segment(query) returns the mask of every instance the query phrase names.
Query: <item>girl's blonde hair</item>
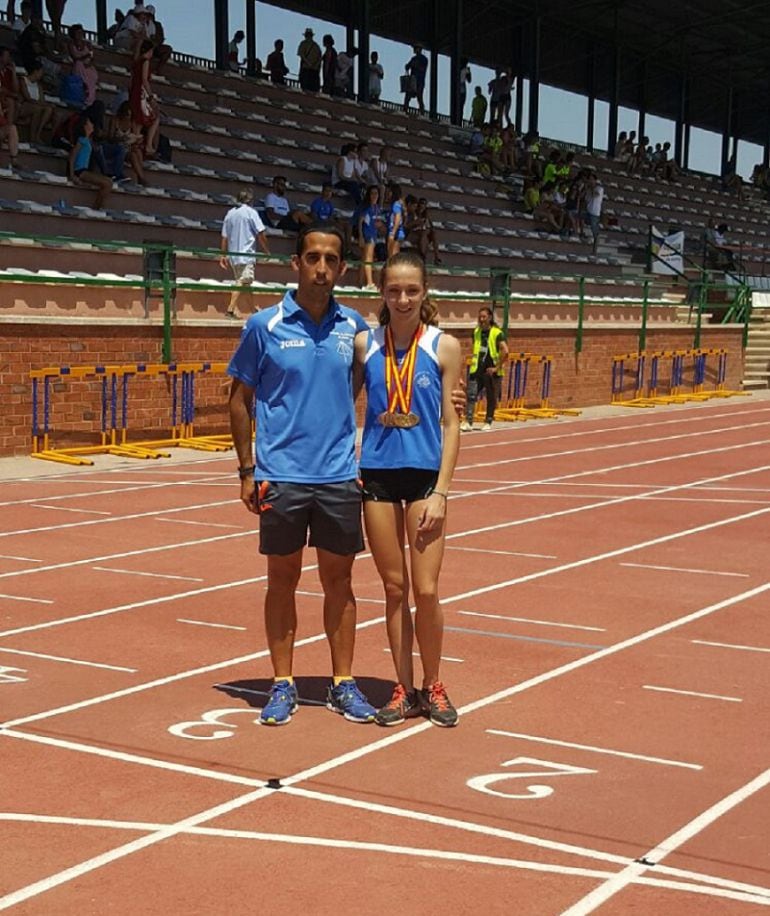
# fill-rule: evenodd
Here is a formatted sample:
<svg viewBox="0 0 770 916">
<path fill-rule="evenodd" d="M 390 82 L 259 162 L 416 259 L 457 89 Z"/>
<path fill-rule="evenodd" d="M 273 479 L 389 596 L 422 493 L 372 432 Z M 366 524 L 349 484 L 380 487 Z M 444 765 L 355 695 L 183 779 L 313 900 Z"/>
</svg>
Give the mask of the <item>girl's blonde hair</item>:
<svg viewBox="0 0 770 916">
<path fill-rule="evenodd" d="M 416 253 L 411 251 L 403 251 L 394 255 L 387 260 L 381 271 L 380 278 L 381 289 L 384 289 L 388 269 L 402 265 L 417 268 L 420 272 L 422 285 L 427 289 L 427 273 L 424 260 Z M 438 309 L 426 293 L 421 305 L 420 310 L 420 321 L 427 325 L 438 326 Z M 390 320 L 390 314 L 387 305 L 383 303 L 379 316 L 379 323 L 383 326 L 388 324 Z"/>
</svg>

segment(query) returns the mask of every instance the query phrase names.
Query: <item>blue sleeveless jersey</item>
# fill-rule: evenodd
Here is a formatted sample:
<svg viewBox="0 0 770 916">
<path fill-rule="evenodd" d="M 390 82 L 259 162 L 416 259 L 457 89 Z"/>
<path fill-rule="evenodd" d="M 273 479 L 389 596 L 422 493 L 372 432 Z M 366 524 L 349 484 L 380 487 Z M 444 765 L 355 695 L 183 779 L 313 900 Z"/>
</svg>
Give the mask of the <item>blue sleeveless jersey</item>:
<svg viewBox="0 0 770 916">
<path fill-rule="evenodd" d="M 407 467 L 435 470 L 440 468 L 442 445 L 441 416 L 442 396 L 442 378 L 437 353 L 437 345 L 442 332 L 429 325 L 420 338 L 417 350 L 411 411 L 420 417 L 420 423 L 414 427 L 406 429 L 381 426 L 376 418 L 388 408 L 385 378 L 385 327 L 379 327 L 370 334 L 365 364 L 365 379 L 367 403 L 360 464 L 363 469 L 393 469 Z M 396 352 L 400 363 L 405 353 Z"/>
</svg>

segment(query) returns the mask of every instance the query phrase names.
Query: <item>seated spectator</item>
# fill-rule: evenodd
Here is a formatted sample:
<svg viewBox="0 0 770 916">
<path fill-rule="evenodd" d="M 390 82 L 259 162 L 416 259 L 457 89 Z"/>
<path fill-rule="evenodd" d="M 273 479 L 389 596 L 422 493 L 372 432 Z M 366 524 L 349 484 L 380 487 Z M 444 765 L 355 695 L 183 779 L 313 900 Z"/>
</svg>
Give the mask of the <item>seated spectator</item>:
<svg viewBox="0 0 770 916">
<path fill-rule="evenodd" d="M 679 175 L 679 168 L 676 162 L 670 155 L 671 143 L 667 141 L 663 145 L 661 153 L 661 157 L 659 163 L 659 173 L 663 180 L 667 181 L 671 181 Z"/>
<path fill-rule="evenodd" d="M 549 155 L 543 171 L 543 183 L 547 185 L 555 185 L 558 175 L 558 170 L 561 165 L 561 152 L 557 149 L 552 149 Z"/>
<path fill-rule="evenodd" d="M 754 186 L 765 192 L 767 191 L 770 184 L 770 169 L 762 163 L 757 163 L 754 167 L 750 180 Z"/>
<path fill-rule="evenodd" d="M 647 147 L 649 143 L 649 138 L 644 135 L 637 145 L 633 153 L 627 161 L 627 170 L 629 175 L 635 174 L 638 171 L 645 169 L 647 161 Z"/>
<path fill-rule="evenodd" d="M 585 184 L 586 174 L 585 170 L 580 170 L 575 178 L 567 184 L 565 195 L 564 212 L 565 216 L 562 233 L 565 238 L 577 233 L 582 237 L 583 228 L 581 215 L 585 205 Z"/>
<path fill-rule="evenodd" d="M 613 153 L 613 158 L 619 161 L 625 161 L 622 157 L 626 150 L 628 136 L 626 131 L 621 131 L 618 136 Z"/>
<path fill-rule="evenodd" d="M 737 172 L 737 153 L 733 152 L 724 169 L 721 177 L 721 181 L 723 190 L 734 192 L 739 200 L 743 201 L 743 181 L 741 177 Z"/>
<path fill-rule="evenodd" d="M 137 182 L 141 185 L 146 186 L 147 182 L 143 166 L 144 153 L 143 155 L 144 137 L 140 132 L 135 132 L 132 127 L 132 118 L 130 102 L 124 101 L 119 107 L 112 120 L 112 124 L 108 137 L 108 143 L 123 149 L 123 161 L 128 160 L 135 174 Z M 115 149 L 113 163 L 113 174 L 118 170 L 117 168 L 120 152 Z M 109 147 L 105 150 L 108 160 L 111 151 Z M 121 181 L 122 170 L 121 174 L 114 176 Z"/>
<path fill-rule="evenodd" d="M 340 155 L 335 164 L 332 179 L 334 188 L 342 190 L 351 195 L 357 208 L 363 199 L 363 186 L 357 170 L 358 156 L 356 145 L 351 143 L 343 145 Z"/>
<path fill-rule="evenodd" d="M 482 149 L 480 153 L 481 173 L 485 175 L 498 175 L 503 173 L 504 167 L 501 158 L 501 152 L 503 144 L 499 125 L 495 123 L 490 126 L 485 124 L 485 134 Z"/>
<path fill-rule="evenodd" d="M 36 61 L 19 82 L 21 101 L 17 123 L 29 123 L 29 138 L 31 143 L 41 143 L 43 130 L 47 128 L 53 131 L 53 122 L 55 115 L 55 108 L 46 102 L 42 86 L 43 69 L 41 61 Z"/>
<path fill-rule="evenodd" d="M 153 43 L 153 69 L 155 74 L 160 74 L 173 53 L 172 47 L 166 43 L 165 32 L 162 23 L 156 19 L 154 6 L 149 4 L 145 8 L 146 17 L 145 28 L 146 37 Z"/>
<path fill-rule="evenodd" d="M 484 142 L 484 134 L 480 127 L 474 127 L 469 138 L 469 153 L 472 158 L 476 159 L 480 154 L 483 148 Z"/>
<path fill-rule="evenodd" d="M 18 133 L 15 124 L 11 121 L 8 118 L 5 106 L 5 100 L 0 94 L 0 142 L 6 141 L 9 153 L 9 164 L 12 169 L 17 167 L 18 163 Z"/>
<path fill-rule="evenodd" d="M 522 169 L 524 173 L 539 180 L 543 177 L 544 162 L 541 153 L 541 148 L 539 132 L 535 130 L 527 133 L 524 138 L 524 151 L 520 163 Z"/>
<path fill-rule="evenodd" d="M 361 141 L 356 148 L 356 159 L 354 165 L 354 172 L 356 178 L 361 184 L 365 188 L 367 181 L 367 177 L 369 170 L 369 149 L 367 141 Z M 363 198 L 363 189 L 362 191 L 362 200 Z"/>
<path fill-rule="evenodd" d="M 12 59 L 10 50 L 6 47 L 0 47 L 0 103 L 3 107 L 7 124 L 15 124 L 21 99 L 18 74 Z"/>
<path fill-rule="evenodd" d="M 234 34 L 232 39 L 228 45 L 228 67 L 231 72 L 239 72 L 240 68 L 239 53 L 239 46 L 245 38 L 245 34 L 242 30 L 238 30 Z"/>
<path fill-rule="evenodd" d="M 365 177 L 367 184 L 373 184 L 378 186 L 380 190 L 380 201 L 384 200 L 384 191 L 389 179 L 389 151 L 388 147 L 383 145 L 380 150 L 378 155 L 370 158 L 368 170 Z"/>
<path fill-rule="evenodd" d="M 273 84 L 280 85 L 285 85 L 285 77 L 289 74 L 289 70 L 286 66 L 283 53 L 284 43 L 281 39 L 277 39 L 274 43 L 274 50 L 268 55 L 265 66 L 270 75 L 270 79 Z"/>
<path fill-rule="evenodd" d="M 564 211 L 554 200 L 554 196 L 555 186 L 553 182 L 548 183 L 544 183 L 540 189 L 539 199 L 532 212 L 532 214 L 535 220 L 547 226 L 552 232 L 561 233 L 563 229 L 565 216 Z"/>
<path fill-rule="evenodd" d="M 502 131 L 501 136 L 502 144 L 500 152 L 500 158 L 503 168 L 504 174 L 508 174 L 518 169 L 517 134 L 515 128 L 509 125 Z"/>
<path fill-rule="evenodd" d="M 735 270 L 734 254 L 726 239 L 726 234 L 729 230 L 728 225 L 724 223 L 714 226 L 714 220 L 709 220 L 708 226 L 705 233 L 707 261 L 712 268 L 719 270 Z"/>
<path fill-rule="evenodd" d="M 372 184 L 367 188 L 362 207 L 358 214 L 358 238 L 361 249 L 361 262 L 360 283 L 366 291 L 376 291 L 377 287 L 373 280 L 373 264 L 375 257 L 375 250 L 379 238 L 385 235 L 385 223 L 384 216 L 380 203 L 380 192 L 377 184 Z"/>
<path fill-rule="evenodd" d="M 434 264 L 439 266 L 442 262 L 439 251 L 439 245 L 433 223 L 429 213 L 428 202 L 426 198 L 421 198 L 417 200 L 408 195 L 407 199 L 406 240 L 417 249 L 423 260 L 427 260 L 428 250 L 432 250 Z M 410 199 L 414 201 L 413 207 L 409 207 Z"/>
<path fill-rule="evenodd" d="M 349 221 L 338 216 L 337 212 L 332 199 L 333 189 L 331 182 L 324 182 L 321 189 L 321 194 L 312 201 L 310 207 L 310 213 L 313 222 L 318 224 L 329 223 L 338 228 L 344 236 L 346 256 L 350 251 L 351 235 L 351 229 Z"/>
<path fill-rule="evenodd" d="M 134 8 L 125 15 L 115 35 L 114 41 L 115 47 L 134 54 L 142 41 L 147 38 L 146 24 L 148 19 L 144 4 L 136 4 Z"/>
<path fill-rule="evenodd" d="M 526 212 L 532 214 L 539 205 L 540 201 L 540 185 L 539 181 L 531 177 L 525 179 L 523 189 L 523 205 Z"/>
<path fill-rule="evenodd" d="M 112 187 L 112 180 L 102 173 L 92 168 L 91 163 L 93 151 L 92 137 L 94 130 L 94 123 L 87 117 L 83 117 L 75 144 L 71 151 L 68 160 L 68 176 L 71 182 L 76 185 L 85 184 L 96 186 L 97 190 L 94 206 L 95 209 L 103 209 L 105 201 Z"/>
<path fill-rule="evenodd" d="M 487 106 L 487 101 L 483 93 L 481 86 L 476 86 L 474 95 L 471 106 L 471 120 L 474 127 L 481 128 L 484 124 L 486 120 Z"/>
<path fill-rule="evenodd" d="M 38 60 L 42 62 L 46 78 L 54 85 L 58 78 L 60 70 L 59 65 L 53 61 L 51 56 L 52 52 L 49 43 L 48 37 L 41 18 L 33 16 L 29 24 L 17 39 L 17 50 L 20 61 L 25 70 L 28 70 L 34 61 Z"/>
<path fill-rule="evenodd" d="M 84 103 L 86 107 L 90 105 L 95 101 L 98 82 L 98 74 L 94 64 L 94 57 L 92 45 L 85 38 L 85 33 L 82 25 L 78 23 L 69 27 L 67 50 L 73 62 L 73 73 L 78 76 L 83 82 L 85 90 L 85 96 Z"/>
<path fill-rule="evenodd" d="M 575 152 L 569 151 L 562 157 L 557 165 L 555 172 L 557 182 L 569 182 L 572 176 L 572 172 L 575 167 Z"/>
<path fill-rule="evenodd" d="M 286 178 L 282 176 L 275 176 L 272 185 L 272 191 L 267 194 L 264 200 L 264 220 L 270 227 L 293 232 L 297 232 L 302 226 L 312 223 L 312 218 L 307 214 L 296 208 L 292 208 L 286 196 Z"/>
</svg>

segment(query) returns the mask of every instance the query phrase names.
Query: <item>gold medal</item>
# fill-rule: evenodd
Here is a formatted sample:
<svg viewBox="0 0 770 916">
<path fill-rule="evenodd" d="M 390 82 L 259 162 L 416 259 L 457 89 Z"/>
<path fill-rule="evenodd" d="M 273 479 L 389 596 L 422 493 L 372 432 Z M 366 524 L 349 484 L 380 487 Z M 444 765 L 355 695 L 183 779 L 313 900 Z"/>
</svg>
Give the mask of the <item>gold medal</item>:
<svg viewBox="0 0 770 916">
<path fill-rule="evenodd" d="M 389 428 L 412 428 L 420 423 L 420 417 L 412 412 L 406 414 L 396 413 L 392 413 L 386 411 L 377 416 L 378 422 L 383 426 Z"/>
<path fill-rule="evenodd" d="M 388 410 L 378 415 L 378 422 L 385 427 L 407 429 L 419 425 L 420 417 L 411 411 L 411 404 L 418 343 L 423 331 L 423 327 L 421 323 L 415 331 L 401 366 L 398 365 L 391 326 L 386 327 L 385 381 L 388 392 Z"/>
</svg>

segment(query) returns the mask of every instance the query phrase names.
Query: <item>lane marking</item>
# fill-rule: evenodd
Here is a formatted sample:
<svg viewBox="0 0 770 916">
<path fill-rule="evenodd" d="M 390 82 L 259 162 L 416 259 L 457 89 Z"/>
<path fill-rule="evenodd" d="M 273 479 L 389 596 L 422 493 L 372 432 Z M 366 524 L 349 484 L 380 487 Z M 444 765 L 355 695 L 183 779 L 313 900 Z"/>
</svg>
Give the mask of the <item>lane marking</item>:
<svg viewBox="0 0 770 916">
<path fill-rule="evenodd" d="M 443 628 L 447 632 L 454 632 L 484 637 L 510 639 L 520 641 L 551 645 L 571 648 L 596 649 L 605 648 L 601 645 L 591 644 L 585 644 L 568 641 L 551 639 L 501 632 L 480 630 L 469 628 L 446 626 Z"/>
<path fill-rule="evenodd" d="M 386 603 L 384 599 L 368 598 L 363 598 L 357 595 L 355 597 L 356 603 L 368 603 L 382 605 Z M 299 595 L 324 598 L 324 593 L 315 591 L 297 589 L 295 594 Z M 364 555 L 360 555 L 362 558 L 371 556 L 369 553 Z"/>
<path fill-rule="evenodd" d="M 698 692 L 652 685 L 642 685 L 643 689 L 659 692 L 669 693 L 695 697 L 741 703 L 743 699 L 735 697 Z"/>
<path fill-rule="evenodd" d="M 440 656 L 440 660 L 443 661 L 457 663 L 462 663 L 466 660 L 456 657 Z M 392 654 L 391 648 L 383 648 L 383 652 L 388 654 Z M 416 658 L 421 658 L 420 653 L 418 652 L 413 652 L 412 656 Z"/>
<path fill-rule="evenodd" d="M 743 786 L 721 800 L 672 834 L 657 846 L 641 856 L 646 862 L 657 863 L 737 806 L 756 793 L 770 784 L 770 768 Z M 649 866 L 640 862 L 635 862 L 630 864 L 622 871 L 591 892 L 564 912 L 561 916 L 586 916 L 613 897 L 646 872 Z M 765 898 L 765 904 L 770 906 L 770 899 Z"/>
<path fill-rule="evenodd" d="M 476 552 L 485 554 L 498 555 L 515 556 L 528 558 L 557 559 L 557 555 L 547 555 L 535 553 L 528 553 L 522 552 L 469 547 L 452 545 L 448 545 L 446 549 L 459 551 Z"/>
<path fill-rule="evenodd" d="M 91 566 L 93 570 L 122 574 L 134 575 L 148 577 L 196 582 L 201 582 L 206 581 L 202 578 L 168 574 L 161 574 L 134 570 L 113 568 L 100 566 Z"/>
<path fill-rule="evenodd" d="M 509 737 L 539 743 L 587 751 L 596 753 L 652 763 L 701 771 L 704 766 L 675 760 L 592 746 L 549 738 L 495 729 L 486 729 L 487 734 Z"/>
<path fill-rule="evenodd" d="M 461 610 L 456 613 L 461 615 L 518 622 L 530 623 L 538 625 L 598 632 L 606 632 L 605 628 L 556 622 L 520 617 Z"/>
<path fill-rule="evenodd" d="M 226 692 L 230 691 L 234 692 L 263 697 L 270 697 L 270 691 L 262 691 L 251 688 L 246 688 L 235 686 L 231 686 L 227 684 L 215 684 L 214 688 Z M 326 702 L 311 699 L 306 697 L 298 696 L 299 705 L 311 705 L 326 708 Z"/>
<path fill-rule="evenodd" d="M 182 524 L 203 526 L 243 530 L 245 526 L 239 525 L 191 520 L 165 518 L 161 517 L 156 517 L 155 521 L 160 522 Z"/>
<path fill-rule="evenodd" d="M 0 594 L 0 599 L 4 599 L 25 602 L 44 604 L 50 605 L 54 603 L 54 600 L 50 599 L 43 599 L 5 594 Z"/>
<path fill-rule="evenodd" d="M 137 673 L 137 669 L 101 663 L 92 662 L 68 657 L 63 657 L 31 651 L 10 648 L 4 647 L 0 647 L 0 652 L 15 654 L 76 665 L 130 673 Z"/>
<path fill-rule="evenodd" d="M 177 618 L 177 622 L 193 625 L 200 626 L 224 629 L 242 631 L 247 631 L 248 628 L 244 626 L 231 625 L 181 618 Z"/>
<path fill-rule="evenodd" d="M 666 571 L 731 577 L 750 578 L 749 574 L 692 568 L 683 568 L 660 565 L 645 564 L 628 562 L 618 564 L 621 566 Z"/>
<path fill-rule="evenodd" d="M 770 648 L 732 644 L 710 641 L 693 639 L 691 642 L 696 644 L 715 647 L 763 653 L 770 653 Z"/>
<path fill-rule="evenodd" d="M 100 510 L 93 510 L 78 508 L 58 506 L 46 505 L 35 502 L 31 504 L 31 508 L 36 508 L 69 512 L 87 514 L 94 514 L 104 516 L 111 516 L 112 513 Z"/>
<path fill-rule="evenodd" d="M 0 559 L 5 559 L 25 562 L 40 563 L 44 561 L 38 559 L 20 556 L 8 555 L 4 555 L 0 554 Z"/>
</svg>

